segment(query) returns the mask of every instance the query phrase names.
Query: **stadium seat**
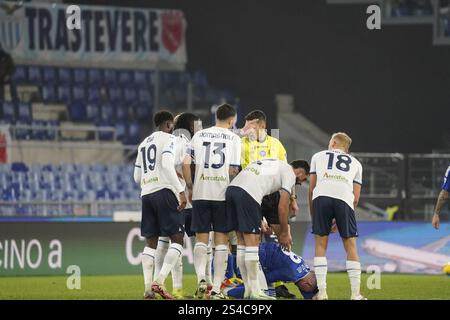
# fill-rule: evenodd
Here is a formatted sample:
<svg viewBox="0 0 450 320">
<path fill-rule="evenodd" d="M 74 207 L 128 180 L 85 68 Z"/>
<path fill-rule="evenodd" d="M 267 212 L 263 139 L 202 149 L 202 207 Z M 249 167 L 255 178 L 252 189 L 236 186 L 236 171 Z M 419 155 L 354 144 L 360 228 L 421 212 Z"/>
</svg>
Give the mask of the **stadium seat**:
<svg viewBox="0 0 450 320">
<path fill-rule="evenodd" d="M 86 91 L 84 86 L 79 85 L 77 86 L 73 86 L 72 89 L 72 100 L 75 101 L 85 101 L 86 99 Z"/>
<path fill-rule="evenodd" d="M 112 69 L 105 69 L 103 72 L 104 83 L 107 85 L 116 85 L 117 83 L 117 77 L 116 70 Z"/>
<path fill-rule="evenodd" d="M 90 102 L 86 104 L 86 116 L 87 120 L 95 123 L 96 122 L 100 121 L 100 107 L 96 103 Z"/>
<path fill-rule="evenodd" d="M 74 76 L 74 80 L 73 78 L 75 84 L 85 85 L 87 81 L 87 70 L 82 68 L 75 68 L 73 72 Z"/>
<path fill-rule="evenodd" d="M 86 105 L 81 101 L 72 101 L 74 102 L 69 103 L 68 107 L 69 111 L 69 116 L 71 120 L 75 122 L 79 122 L 86 121 Z"/>
<path fill-rule="evenodd" d="M 7 122 L 15 122 L 16 118 L 16 112 L 14 103 L 10 101 L 3 101 L 5 102 L 0 102 L 1 110 L 1 119 Z"/>
<path fill-rule="evenodd" d="M 19 65 L 17 65 L 13 76 L 13 80 L 18 84 L 23 84 L 27 82 L 28 78 L 28 70 L 27 66 Z"/>
<path fill-rule="evenodd" d="M 133 82 L 132 73 L 129 71 L 122 70 L 124 71 L 119 71 L 117 72 L 118 84 L 125 86 L 131 85 L 130 84 Z"/>
<path fill-rule="evenodd" d="M 110 102 L 119 102 L 123 100 L 122 91 L 120 87 L 114 85 L 107 87 L 108 98 Z"/>
<path fill-rule="evenodd" d="M 56 84 L 57 81 L 56 76 L 56 71 L 54 67 L 43 67 L 42 70 L 42 74 L 43 82 L 45 83 L 52 84 Z"/>
<path fill-rule="evenodd" d="M 140 103 L 134 108 L 135 114 L 136 119 L 141 120 L 148 119 L 150 115 L 152 112 L 152 102 L 148 103 L 147 103 L 143 102 L 145 103 Z"/>
<path fill-rule="evenodd" d="M 125 122 L 116 122 L 115 127 L 116 135 L 116 139 L 120 141 L 125 142 L 127 137 L 127 127 Z"/>
<path fill-rule="evenodd" d="M 22 162 L 13 162 L 11 165 L 11 171 L 16 172 L 28 172 L 29 169 L 28 168 L 26 164 Z"/>
<path fill-rule="evenodd" d="M 138 123 L 137 122 L 133 122 L 129 124 L 128 129 L 128 138 L 126 142 L 127 143 L 131 145 L 135 145 L 139 143 L 141 139 L 140 136 L 140 127 Z"/>
<path fill-rule="evenodd" d="M 135 70 L 133 73 L 133 83 L 140 88 L 145 87 L 143 88 L 148 87 L 149 83 L 148 73 L 145 71 L 141 71 Z"/>
<path fill-rule="evenodd" d="M 21 129 L 17 128 L 15 132 L 15 138 L 18 140 L 27 140 L 31 139 L 32 135 L 31 136 L 32 130 L 28 129 Z M 16 124 L 18 126 L 31 126 L 31 121 L 17 121 Z"/>
<path fill-rule="evenodd" d="M 92 102 L 99 102 L 101 99 L 101 91 L 99 87 L 92 85 L 93 86 L 89 86 L 87 91 L 87 101 Z"/>
<path fill-rule="evenodd" d="M 106 125 L 111 125 L 114 119 L 113 120 L 114 114 L 114 110 L 113 106 L 109 103 L 108 103 L 101 105 L 101 111 L 100 118 L 103 123 L 106 123 Z"/>
<path fill-rule="evenodd" d="M 127 120 L 129 115 L 129 109 L 127 105 L 120 103 L 115 105 L 115 117 L 116 121 L 120 121 Z"/>
<path fill-rule="evenodd" d="M 31 103 L 27 102 L 19 102 L 18 105 L 18 120 L 21 121 L 31 121 L 32 119 Z"/>
<path fill-rule="evenodd" d="M 134 87 L 125 87 L 125 88 L 123 91 L 123 100 L 125 103 L 132 104 L 136 103 L 138 99 L 137 93 Z"/>
<path fill-rule="evenodd" d="M 42 81 L 41 72 L 40 68 L 36 66 L 29 66 L 28 71 L 28 82 L 36 85 L 40 85 Z"/>
<path fill-rule="evenodd" d="M 72 80 L 72 69 L 66 68 L 59 68 L 57 69 L 58 77 L 58 83 L 61 84 L 71 84 Z"/>
<path fill-rule="evenodd" d="M 35 140 L 48 140 L 47 131 L 44 127 L 48 126 L 47 125 L 47 122 L 42 120 L 34 120 L 31 125 L 35 128 L 33 128 L 31 134 L 31 138 Z"/>
<path fill-rule="evenodd" d="M 58 94 L 58 98 L 57 95 L 56 90 L 54 85 L 50 84 L 44 84 L 41 88 L 41 94 L 42 100 L 46 103 L 54 103 L 58 101 L 62 101 L 59 96 L 59 91 Z"/>
<path fill-rule="evenodd" d="M 48 140 L 55 140 L 59 132 L 53 129 L 59 127 L 59 121 L 55 120 L 50 120 L 48 121 L 47 121 L 46 125 L 48 129 L 46 134 Z"/>
<path fill-rule="evenodd" d="M 71 101 L 71 93 L 70 86 L 66 84 L 61 84 L 63 85 L 59 85 L 57 89 L 57 98 L 58 102 L 62 103 L 67 104 Z"/>
<path fill-rule="evenodd" d="M 103 79 L 102 73 L 100 69 L 89 69 L 88 74 L 88 83 L 92 85 L 96 85 L 98 86 L 102 85 Z"/>
<path fill-rule="evenodd" d="M 138 91 L 138 101 L 141 102 L 146 102 L 148 103 L 152 101 L 152 94 L 149 88 L 139 88 Z"/>
</svg>

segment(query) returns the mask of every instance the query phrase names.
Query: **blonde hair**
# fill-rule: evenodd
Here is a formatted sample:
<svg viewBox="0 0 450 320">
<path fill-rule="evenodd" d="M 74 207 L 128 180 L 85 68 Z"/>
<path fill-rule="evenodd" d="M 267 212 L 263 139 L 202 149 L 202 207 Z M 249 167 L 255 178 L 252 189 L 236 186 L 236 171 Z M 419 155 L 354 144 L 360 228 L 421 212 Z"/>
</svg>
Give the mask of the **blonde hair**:
<svg viewBox="0 0 450 320">
<path fill-rule="evenodd" d="M 351 145 L 352 141 L 352 140 L 349 135 L 343 132 L 337 132 L 332 135 L 332 139 L 336 141 L 336 142 L 339 146 L 344 148 L 348 151 Z"/>
</svg>

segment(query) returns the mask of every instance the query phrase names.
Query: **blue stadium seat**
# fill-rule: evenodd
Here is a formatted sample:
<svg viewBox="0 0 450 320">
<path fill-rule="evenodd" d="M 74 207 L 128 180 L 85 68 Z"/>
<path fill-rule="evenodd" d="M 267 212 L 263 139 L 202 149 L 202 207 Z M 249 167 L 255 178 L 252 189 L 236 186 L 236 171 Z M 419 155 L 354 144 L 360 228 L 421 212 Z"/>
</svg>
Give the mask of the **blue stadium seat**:
<svg viewBox="0 0 450 320">
<path fill-rule="evenodd" d="M 100 86 L 103 82 L 103 78 L 102 71 L 99 69 L 89 69 L 88 73 L 89 77 L 88 83 L 92 85 L 95 85 Z"/>
<path fill-rule="evenodd" d="M 103 75 L 104 79 L 104 83 L 108 85 L 113 85 L 117 84 L 117 74 L 116 70 L 112 69 L 104 69 Z"/>
<path fill-rule="evenodd" d="M 16 136 L 15 136 L 17 140 L 27 140 L 31 139 L 32 135 L 31 136 L 32 131 L 29 129 L 16 129 Z M 31 126 L 31 121 L 17 121 L 16 124 L 18 126 Z"/>
<path fill-rule="evenodd" d="M 58 134 L 58 131 L 52 129 L 58 127 L 59 127 L 59 121 L 55 120 L 50 120 L 48 121 L 47 121 L 46 125 L 48 129 L 47 132 L 47 139 L 50 140 L 55 140 Z"/>
<path fill-rule="evenodd" d="M 99 102 L 101 99 L 101 91 L 99 87 L 93 85 L 88 87 L 87 97 L 87 101 L 92 102 Z"/>
<path fill-rule="evenodd" d="M 28 78 L 28 70 L 27 66 L 19 65 L 17 65 L 16 68 L 15 72 L 13 76 L 13 80 L 18 84 L 22 84 L 27 82 Z"/>
<path fill-rule="evenodd" d="M 108 141 L 113 140 L 114 134 L 115 133 L 111 132 L 107 131 L 108 132 L 99 132 L 99 139 L 103 141 Z M 98 122 L 95 124 L 99 127 L 109 127 L 113 126 L 113 123 L 110 121 L 102 121 L 102 120 Z"/>
<path fill-rule="evenodd" d="M 35 66 L 29 66 L 28 69 L 28 82 L 31 83 L 38 85 L 40 85 L 42 81 L 41 71 L 39 67 Z"/>
<path fill-rule="evenodd" d="M 91 103 L 87 103 L 86 108 L 86 114 L 87 120 L 95 123 L 96 122 L 100 121 L 100 106 L 95 103 L 89 102 Z"/>
<path fill-rule="evenodd" d="M 79 122 L 86 121 L 86 105 L 81 101 L 74 101 L 68 104 L 69 110 L 69 116 L 71 120 L 75 122 Z"/>
<path fill-rule="evenodd" d="M 56 71 L 54 67 L 43 67 L 42 70 L 42 74 L 43 82 L 45 83 L 54 84 L 57 82 L 56 75 Z"/>
<path fill-rule="evenodd" d="M 71 84 L 72 80 L 72 69 L 68 68 L 59 68 L 57 69 L 58 77 L 58 83 L 61 84 Z"/>
<path fill-rule="evenodd" d="M 66 84 L 61 84 L 63 85 L 59 85 L 57 89 L 57 98 L 58 102 L 62 103 L 67 104 L 71 101 L 71 90 L 70 86 Z"/>
<path fill-rule="evenodd" d="M 74 74 L 74 83 L 77 84 L 86 85 L 87 81 L 87 70 L 82 68 L 75 68 L 73 72 Z"/>
<path fill-rule="evenodd" d="M 29 170 L 26 164 L 22 162 L 13 162 L 11 165 L 11 171 L 16 172 L 28 172 Z"/>
<path fill-rule="evenodd" d="M 117 82 L 121 85 L 125 86 L 130 85 L 133 81 L 132 73 L 130 71 L 124 70 L 122 71 L 118 71 L 117 74 Z"/>
<path fill-rule="evenodd" d="M 148 74 L 146 71 L 142 71 L 136 70 L 133 73 L 133 81 L 135 85 L 142 88 L 143 86 L 144 88 L 149 86 L 149 81 Z"/>
<path fill-rule="evenodd" d="M 131 122 L 128 127 L 128 136 L 127 143 L 131 145 L 134 145 L 139 143 L 140 141 L 140 127 L 138 123 L 136 122 Z"/>
<path fill-rule="evenodd" d="M 125 88 L 123 91 L 123 100 L 125 103 L 132 104 L 137 102 L 138 98 L 135 88 L 131 87 L 125 87 Z"/>
<path fill-rule="evenodd" d="M 41 88 L 41 94 L 42 100 L 46 103 L 52 103 L 57 102 L 57 100 L 61 101 L 59 98 L 59 93 L 58 96 L 58 100 L 56 90 L 54 85 L 50 84 L 44 84 Z"/>
<path fill-rule="evenodd" d="M 116 122 L 115 126 L 116 134 L 116 139 L 120 141 L 125 142 L 127 138 L 127 127 L 125 122 Z"/>
<path fill-rule="evenodd" d="M 107 88 L 108 97 L 110 102 L 119 102 L 123 100 L 122 91 L 120 87 L 116 86 L 111 86 Z"/>
<path fill-rule="evenodd" d="M 86 99 L 86 90 L 84 86 L 79 85 L 77 86 L 73 86 L 72 89 L 72 100 L 75 101 L 85 101 Z"/>
<path fill-rule="evenodd" d="M 138 100 L 141 102 L 148 102 L 146 103 L 152 102 L 152 94 L 148 88 L 139 88 L 138 91 Z"/>
<path fill-rule="evenodd" d="M 13 102 L 9 101 L 3 101 L 5 102 L 0 102 L 1 110 L 1 119 L 8 122 L 14 122 L 16 119 L 16 110 L 15 105 Z"/>
<path fill-rule="evenodd" d="M 136 119 L 141 120 L 147 119 L 149 118 L 151 113 L 152 113 L 152 103 L 148 104 L 149 103 L 139 103 L 135 108 L 135 115 Z"/>
<path fill-rule="evenodd" d="M 127 105 L 120 103 L 118 104 L 116 104 L 114 110 L 115 108 L 115 117 L 116 121 L 127 120 L 129 115 L 129 109 Z"/>
<path fill-rule="evenodd" d="M 191 78 L 195 86 L 204 88 L 208 86 L 208 82 L 207 77 L 205 73 L 201 71 L 197 71 L 192 74 Z"/>
<path fill-rule="evenodd" d="M 113 106 L 109 103 L 106 103 L 101 106 L 101 114 L 100 118 L 102 122 L 107 123 L 107 125 L 111 125 L 114 119 L 113 120 L 114 114 L 114 110 Z"/>
<path fill-rule="evenodd" d="M 42 120 L 35 120 L 32 122 L 32 126 L 36 128 L 32 130 L 32 136 L 31 134 L 32 139 L 37 140 L 48 140 L 47 132 L 48 131 L 42 128 L 47 126 L 47 122 Z"/>
<path fill-rule="evenodd" d="M 18 117 L 19 121 L 31 121 L 32 119 L 31 103 L 27 102 L 19 102 L 18 105 Z"/>
</svg>

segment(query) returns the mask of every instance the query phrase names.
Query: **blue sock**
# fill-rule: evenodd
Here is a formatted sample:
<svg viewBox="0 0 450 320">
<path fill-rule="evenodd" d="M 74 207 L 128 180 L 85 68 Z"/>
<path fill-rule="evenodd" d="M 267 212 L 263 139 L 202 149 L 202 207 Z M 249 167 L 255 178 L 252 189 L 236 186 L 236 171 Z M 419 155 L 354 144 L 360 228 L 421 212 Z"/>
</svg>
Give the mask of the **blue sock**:
<svg viewBox="0 0 450 320">
<path fill-rule="evenodd" d="M 229 254 L 228 256 L 227 267 L 225 276 L 228 280 L 229 279 L 234 277 L 234 267 L 233 269 L 234 263 L 234 259 L 233 255 Z"/>
</svg>

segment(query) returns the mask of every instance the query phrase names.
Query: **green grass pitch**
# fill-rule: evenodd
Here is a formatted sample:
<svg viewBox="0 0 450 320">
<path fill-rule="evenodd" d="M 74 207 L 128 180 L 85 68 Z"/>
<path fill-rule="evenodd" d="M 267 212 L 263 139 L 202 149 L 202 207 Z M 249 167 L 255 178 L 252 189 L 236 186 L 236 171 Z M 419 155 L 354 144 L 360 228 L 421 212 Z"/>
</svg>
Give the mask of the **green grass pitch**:
<svg viewBox="0 0 450 320">
<path fill-rule="evenodd" d="M 70 290 L 66 288 L 67 277 L 61 276 L 7 277 L 0 277 L 0 300 L 9 299 L 142 299 L 143 289 L 143 280 L 141 275 L 130 275 L 128 276 L 81 276 L 81 290 Z M 443 275 L 432 276 L 428 275 L 385 274 L 381 276 L 381 289 L 368 290 L 366 286 L 367 275 L 362 276 L 361 286 L 363 294 L 372 300 L 377 299 L 439 299 L 450 300 L 450 277 Z M 348 299 L 350 295 L 349 281 L 346 273 L 330 273 L 327 278 L 328 294 L 330 299 Z M 192 296 L 196 285 L 196 277 L 191 274 L 184 276 L 184 290 L 186 294 Z M 292 284 L 288 284 L 289 290 L 299 296 L 297 288 Z M 167 286 L 171 289 L 171 280 L 169 275 Z"/>
</svg>

